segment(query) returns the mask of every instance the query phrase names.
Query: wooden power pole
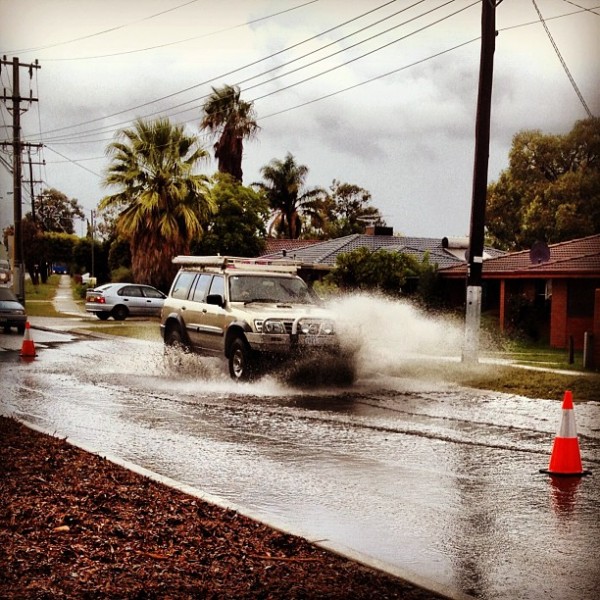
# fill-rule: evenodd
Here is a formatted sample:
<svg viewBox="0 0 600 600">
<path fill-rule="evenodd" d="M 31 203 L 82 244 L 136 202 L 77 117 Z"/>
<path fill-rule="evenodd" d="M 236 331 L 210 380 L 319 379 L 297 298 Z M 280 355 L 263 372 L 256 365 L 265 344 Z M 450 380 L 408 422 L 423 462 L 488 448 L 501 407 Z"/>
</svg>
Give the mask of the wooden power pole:
<svg viewBox="0 0 600 600">
<path fill-rule="evenodd" d="M 4 93 L 0 98 L 5 101 L 9 100 L 13 101 L 11 106 L 13 125 L 13 137 L 12 142 L 3 142 L 13 147 L 13 189 L 14 211 L 14 250 L 13 271 L 14 291 L 21 302 L 25 303 L 24 280 L 25 273 L 22 228 L 22 149 L 24 145 L 21 140 L 21 131 L 20 118 L 22 110 L 20 102 L 33 102 L 38 100 L 31 96 L 23 98 L 20 94 L 20 67 L 28 68 L 31 78 L 34 69 L 40 68 L 37 60 L 31 64 L 20 63 L 16 56 L 9 62 L 5 55 L 0 62 L 0 67 L 12 64 L 12 73 L 13 87 L 11 97 Z"/>
<path fill-rule="evenodd" d="M 480 69 L 478 91 L 476 125 L 474 166 L 468 260 L 465 326 L 465 335 L 463 357 L 463 362 L 478 362 L 479 334 L 481 318 L 483 252 L 489 152 L 491 103 L 496 29 L 495 20 L 496 0 L 482 0 Z"/>
</svg>

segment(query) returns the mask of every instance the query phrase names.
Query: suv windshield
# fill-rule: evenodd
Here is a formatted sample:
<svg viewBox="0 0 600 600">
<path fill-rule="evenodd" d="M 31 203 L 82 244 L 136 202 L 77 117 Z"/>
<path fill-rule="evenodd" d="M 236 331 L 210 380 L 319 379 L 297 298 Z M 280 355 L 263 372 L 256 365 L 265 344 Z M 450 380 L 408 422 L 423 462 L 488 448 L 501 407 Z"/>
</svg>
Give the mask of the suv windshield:
<svg viewBox="0 0 600 600">
<path fill-rule="evenodd" d="M 257 275 L 237 275 L 229 277 L 229 286 L 230 302 L 278 302 L 310 304 L 314 303 L 309 290 L 304 281 L 299 278 Z"/>
</svg>

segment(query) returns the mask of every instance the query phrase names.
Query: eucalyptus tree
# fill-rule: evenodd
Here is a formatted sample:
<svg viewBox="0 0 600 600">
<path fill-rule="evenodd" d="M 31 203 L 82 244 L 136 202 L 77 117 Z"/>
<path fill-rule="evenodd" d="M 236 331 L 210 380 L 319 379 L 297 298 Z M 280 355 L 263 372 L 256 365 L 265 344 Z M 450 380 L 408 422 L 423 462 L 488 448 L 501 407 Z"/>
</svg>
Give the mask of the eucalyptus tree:
<svg viewBox="0 0 600 600">
<path fill-rule="evenodd" d="M 199 236 L 214 209 L 213 203 L 207 191 L 207 177 L 194 172 L 199 162 L 208 157 L 207 151 L 199 145 L 197 136 L 186 134 L 182 125 L 173 125 L 166 117 L 152 121 L 137 120 L 132 127 L 121 130 L 116 140 L 108 146 L 107 153 L 111 160 L 104 181 L 104 186 L 120 188 L 118 192 L 103 198 L 99 206 L 101 210 L 116 207 L 120 209 L 117 219 L 117 231 L 130 242 L 133 276 L 136 281 L 150 284 L 164 290 L 170 285 L 175 269 L 171 261 L 175 255 L 188 253 L 191 241 Z"/>
<path fill-rule="evenodd" d="M 260 170 L 264 181 L 253 184 L 265 192 L 272 211 L 272 218 L 268 233 L 291 239 L 297 239 L 301 236 L 303 224 L 303 216 L 311 218 L 318 218 L 320 213 L 319 209 L 322 203 L 324 192 L 321 188 L 305 188 L 305 182 L 309 170 L 307 166 L 297 164 L 292 154 L 288 152 L 284 160 L 274 159 Z"/>
<path fill-rule="evenodd" d="M 225 85 L 220 88 L 213 88 L 213 93 L 208 97 L 203 106 L 203 115 L 200 125 L 203 129 L 207 129 L 218 139 L 214 145 L 215 157 L 218 162 L 218 170 L 231 175 L 241 183 L 243 174 L 242 168 L 243 144 L 244 140 L 252 138 L 258 130 L 253 103 L 242 100 L 240 89 L 236 86 Z"/>
<path fill-rule="evenodd" d="M 600 118 L 593 117 L 576 123 L 570 132 L 563 135 L 545 134 L 538 130 L 519 131 L 514 137 L 509 155 L 509 167 L 502 171 L 497 181 L 489 184 L 486 212 L 486 225 L 489 242 L 507 250 L 518 250 L 530 248 L 537 240 L 554 243 L 595 234 L 600 230 Z"/>
</svg>

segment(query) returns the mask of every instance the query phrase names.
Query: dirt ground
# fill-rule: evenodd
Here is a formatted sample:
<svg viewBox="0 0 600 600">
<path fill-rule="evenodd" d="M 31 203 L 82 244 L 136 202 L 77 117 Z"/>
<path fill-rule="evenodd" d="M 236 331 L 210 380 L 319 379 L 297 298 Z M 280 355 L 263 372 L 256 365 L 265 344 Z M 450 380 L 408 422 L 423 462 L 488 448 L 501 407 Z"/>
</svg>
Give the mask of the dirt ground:
<svg viewBox="0 0 600 600">
<path fill-rule="evenodd" d="M 211 599 L 387 599 L 430 600 L 442 597 L 318 548 L 303 539 L 272 530 L 233 511 L 220 508 L 147 479 L 59 439 L 30 430 L 14 420 L 0 417 L 0 599 L 173 599 L 184 598 Z"/>
</svg>

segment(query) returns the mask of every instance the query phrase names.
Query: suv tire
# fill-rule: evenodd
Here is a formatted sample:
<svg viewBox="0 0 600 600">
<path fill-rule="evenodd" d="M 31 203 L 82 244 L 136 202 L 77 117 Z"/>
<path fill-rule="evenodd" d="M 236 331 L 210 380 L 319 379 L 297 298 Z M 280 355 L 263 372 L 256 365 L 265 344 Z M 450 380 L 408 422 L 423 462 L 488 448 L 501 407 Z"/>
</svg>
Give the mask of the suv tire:
<svg viewBox="0 0 600 600">
<path fill-rule="evenodd" d="M 164 342 L 168 346 L 180 349 L 186 349 L 188 345 L 184 342 L 182 334 L 179 326 L 175 325 L 168 328 L 165 334 Z"/>
<path fill-rule="evenodd" d="M 256 373 L 256 359 L 247 343 L 244 339 L 237 337 L 232 343 L 229 355 L 229 371 L 231 378 L 237 381 L 247 381 L 253 379 Z"/>
</svg>

